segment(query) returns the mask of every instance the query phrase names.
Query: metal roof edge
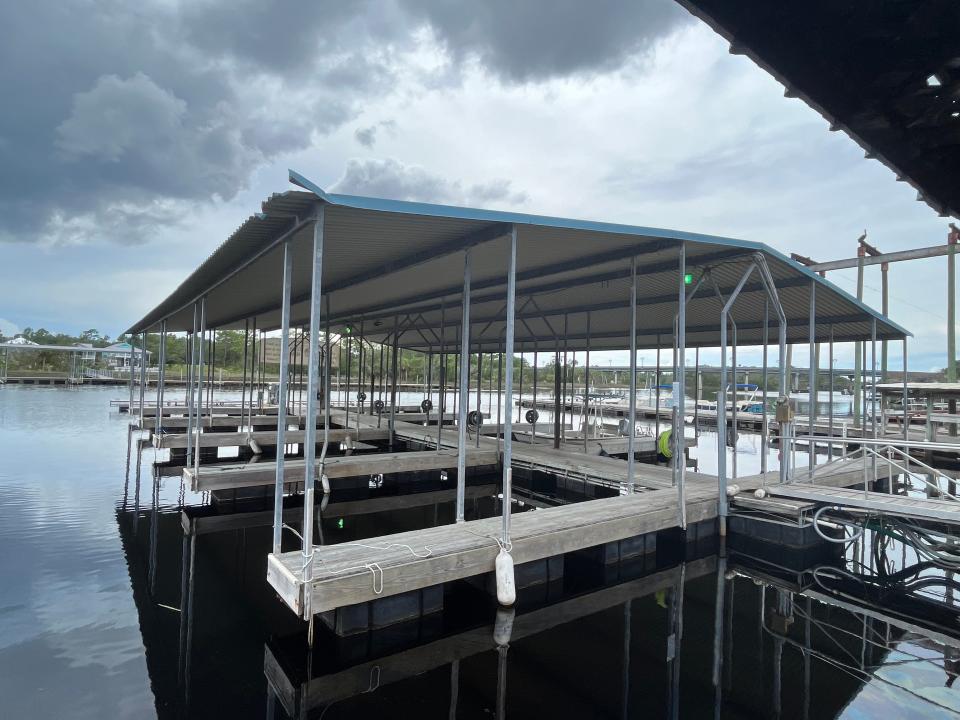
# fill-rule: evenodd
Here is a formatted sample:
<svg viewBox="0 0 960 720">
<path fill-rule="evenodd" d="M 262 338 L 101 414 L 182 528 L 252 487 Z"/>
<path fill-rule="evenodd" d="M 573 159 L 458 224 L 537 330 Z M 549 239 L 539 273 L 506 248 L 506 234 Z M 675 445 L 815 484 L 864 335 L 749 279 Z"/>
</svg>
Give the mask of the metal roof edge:
<svg viewBox="0 0 960 720">
<path fill-rule="evenodd" d="M 504 211 L 449 205 L 344 194 L 328 193 L 300 173 L 289 169 L 290 182 L 315 194 L 321 199 L 331 204 L 356 209 L 434 217 L 550 227 L 555 228 L 632 235 L 668 240 L 700 242 L 723 245 L 745 249 L 761 249 L 762 245 L 756 242 L 692 232 L 608 222 Z"/>
<path fill-rule="evenodd" d="M 802 264 L 790 258 L 780 251 L 764 243 L 760 243 L 762 250 L 797 269 L 803 274 L 842 296 L 851 303 L 878 320 L 882 321 L 892 328 L 908 337 L 913 337 L 912 333 L 890 319 L 851 294 Z"/>
</svg>

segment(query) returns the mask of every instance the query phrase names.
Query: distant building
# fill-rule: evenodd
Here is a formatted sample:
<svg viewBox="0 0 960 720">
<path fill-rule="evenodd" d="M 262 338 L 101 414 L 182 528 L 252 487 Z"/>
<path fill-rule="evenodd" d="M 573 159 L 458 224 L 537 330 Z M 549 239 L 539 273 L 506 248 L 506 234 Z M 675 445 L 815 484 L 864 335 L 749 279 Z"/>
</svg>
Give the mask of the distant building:
<svg viewBox="0 0 960 720">
<path fill-rule="evenodd" d="M 37 346 L 38 344 L 22 336 L 18 336 L 8 342 L 7 344 L 12 345 Z"/>
<path fill-rule="evenodd" d="M 84 349 L 79 355 L 80 359 L 85 362 L 95 362 L 97 358 L 96 348 L 90 343 L 77 343 L 73 346 Z"/>
<path fill-rule="evenodd" d="M 131 358 L 131 345 L 126 342 L 121 342 L 112 344 L 104 348 L 100 348 L 96 349 L 96 353 L 100 354 L 104 361 L 109 367 L 120 369 L 129 367 Z M 152 353 L 148 350 L 145 351 L 140 348 L 135 348 L 133 354 L 133 363 L 134 367 L 141 367 L 142 360 L 145 356 L 147 366 L 149 366 Z"/>
</svg>

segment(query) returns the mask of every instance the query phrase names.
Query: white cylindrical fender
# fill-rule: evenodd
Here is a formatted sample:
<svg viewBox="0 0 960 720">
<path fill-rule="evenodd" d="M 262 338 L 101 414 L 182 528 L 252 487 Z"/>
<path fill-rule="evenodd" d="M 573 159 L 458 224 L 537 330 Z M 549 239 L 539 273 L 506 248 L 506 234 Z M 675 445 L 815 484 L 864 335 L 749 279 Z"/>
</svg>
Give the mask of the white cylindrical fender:
<svg viewBox="0 0 960 720">
<path fill-rule="evenodd" d="M 728 485 L 726 490 L 728 497 L 733 497 L 739 493 L 741 489 L 739 485 L 735 484 L 730 484 L 732 485 Z"/>
<path fill-rule="evenodd" d="M 495 563 L 495 569 L 497 598 L 500 605 L 507 607 L 512 606 L 516 600 L 516 593 L 514 573 L 514 566 L 512 556 L 505 550 L 501 548 Z"/>
<path fill-rule="evenodd" d="M 261 447 L 257 441 L 251 437 L 248 441 L 248 445 L 254 454 L 259 455 L 263 452 Z"/>
<path fill-rule="evenodd" d="M 754 492 L 754 496 L 758 499 L 764 499 L 767 495 L 767 491 L 763 488 L 759 488 Z"/>
<path fill-rule="evenodd" d="M 497 609 L 494 628 L 493 639 L 497 646 L 504 647 L 508 646 L 511 639 L 515 614 L 513 607 L 501 607 Z"/>
<path fill-rule="evenodd" d="M 325 495 L 330 493 L 330 484 L 328 476 L 324 472 L 321 475 L 321 483 L 323 491 Z"/>
</svg>

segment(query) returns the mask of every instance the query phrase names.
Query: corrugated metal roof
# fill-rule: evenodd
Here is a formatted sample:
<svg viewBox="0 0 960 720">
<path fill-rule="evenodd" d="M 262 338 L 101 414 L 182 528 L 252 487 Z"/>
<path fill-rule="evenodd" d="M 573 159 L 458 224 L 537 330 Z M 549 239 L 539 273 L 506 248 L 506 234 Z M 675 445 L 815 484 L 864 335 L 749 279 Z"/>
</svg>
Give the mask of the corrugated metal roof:
<svg viewBox="0 0 960 720">
<path fill-rule="evenodd" d="M 818 340 L 869 339 L 874 317 L 879 339 L 902 338 L 906 331 L 824 279 L 766 245 L 721 237 L 655 228 L 326 193 L 301 176 L 291 172 L 291 181 L 307 189 L 274 195 L 262 204 L 262 213 L 252 216 L 161 304 L 129 329 L 134 332 L 153 328 L 164 318 L 173 332 L 193 327 L 193 302 L 206 295 L 208 327 L 242 327 L 244 318 L 256 318 L 259 329 L 278 327 L 282 271 L 282 240 L 289 239 L 294 262 L 292 324 L 307 324 L 314 217 L 318 204 L 324 203 L 323 294 L 328 295 L 332 324 L 362 324 L 371 340 L 382 341 L 391 333 L 396 315 L 403 326 L 400 343 L 406 347 L 455 346 L 460 313 L 465 246 L 477 246 L 472 255 L 472 324 L 475 338 L 484 350 L 496 350 L 502 340 L 509 228 L 518 225 L 517 347 L 552 347 L 557 337 L 565 337 L 570 347 L 584 347 L 589 309 L 591 348 L 624 348 L 629 341 L 630 258 L 638 257 L 639 346 L 670 345 L 680 279 L 677 271 L 680 246 L 686 244 L 688 273 L 710 276 L 687 306 L 687 340 L 690 347 L 719 344 L 719 308 L 714 284 L 724 296 L 731 291 L 757 252 L 765 256 L 787 316 L 790 342 L 807 342 L 810 288 L 817 287 Z M 766 296 L 755 273 L 732 310 L 740 344 L 760 342 Z M 778 336 L 770 309 L 772 343 Z"/>
</svg>

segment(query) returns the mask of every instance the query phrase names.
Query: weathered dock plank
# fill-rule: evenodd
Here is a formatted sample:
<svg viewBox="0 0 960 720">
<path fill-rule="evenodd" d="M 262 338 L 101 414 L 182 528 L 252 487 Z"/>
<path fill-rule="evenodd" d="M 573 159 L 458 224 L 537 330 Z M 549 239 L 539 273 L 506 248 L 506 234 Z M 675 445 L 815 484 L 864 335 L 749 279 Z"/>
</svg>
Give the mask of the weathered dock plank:
<svg viewBox="0 0 960 720">
<path fill-rule="evenodd" d="M 302 554 L 297 551 L 268 557 L 268 580 L 289 607 L 302 615 L 304 592 L 312 592 L 312 611 L 319 612 L 493 571 L 497 552 L 501 518 L 494 517 L 368 539 L 363 545 L 345 544 L 325 547 L 314 552 L 322 561 L 315 564 L 313 580 L 306 589 L 301 578 Z M 676 492 L 663 490 L 591 501 L 522 513 L 513 517 L 511 537 L 513 562 L 524 563 L 660 530 L 677 525 Z M 716 494 L 698 490 L 690 493 L 687 511 L 688 522 L 695 522 L 716 516 Z"/>
<path fill-rule="evenodd" d="M 348 517 L 396 511 L 450 502 L 456 500 L 456 488 L 446 489 L 329 502 L 324 511 L 325 516 Z M 246 512 L 227 512 L 222 514 L 196 515 L 181 510 L 181 525 L 185 535 L 204 535 L 240 529 L 271 526 L 275 514 L 271 509 Z M 497 486 L 493 484 L 469 485 L 465 488 L 465 499 L 473 499 L 492 496 L 497 493 Z M 303 510 L 301 506 L 285 507 L 283 514 L 284 522 L 302 522 Z"/>
<path fill-rule="evenodd" d="M 767 491 L 772 495 L 822 504 L 832 504 L 881 512 L 897 516 L 930 520 L 935 519 L 947 522 L 954 525 L 960 525 L 960 502 L 953 500 L 942 500 L 934 498 L 914 497 L 846 488 L 832 487 L 814 484 L 798 484 L 779 484 L 768 487 Z"/>
<path fill-rule="evenodd" d="M 199 439 L 199 447 L 238 447 L 250 445 L 251 440 L 264 447 L 274 447 L 277 441 L 277 432 L 271 431 L 237 432 L 232 433 L 224 432 L 201 433 Z M 366 428 L 358 429 L 331 429 L 328 434 L 331 442 L 342 442 L 349 438 L 356 441 L 384 440 L 389 438 L 389 433 L 386 429 Z M 152 443 L 156 449 L 179 449 L 187 447 L 187 434 L 154 434 Z M 287 430 L 285 436 L 285 444 L 303 444 L 305 437 L 305 430 Z M 324 433 L 318 433 L 317 444 L 321 446 L 324 441 Z M 190 442 L 197 443 L 195 437 Z"/>
<path fill-rule="evenodd" d="M 370 475 L 445 469 L 456 467 L 457 457 L 455 452 L 443 451 L 423 451 L 328 457 L 322 470 L 329 480 Z M 243 465 L 233 464 L 201 467 L 198 474 L 193 468 L 184 468 L 183 477 L 194 492 L 252 487 L 275 484 L 276 463 L 252 463 Z M 495 450 L 482 449 L 468 449 L 467 454 L 467 467 L 494 465 L 499 461 Z M 285 484 L 303 483 L 304 479 L 304 460 L 289 460 L 284 463 L 284 474 Z"/>
</svg>

